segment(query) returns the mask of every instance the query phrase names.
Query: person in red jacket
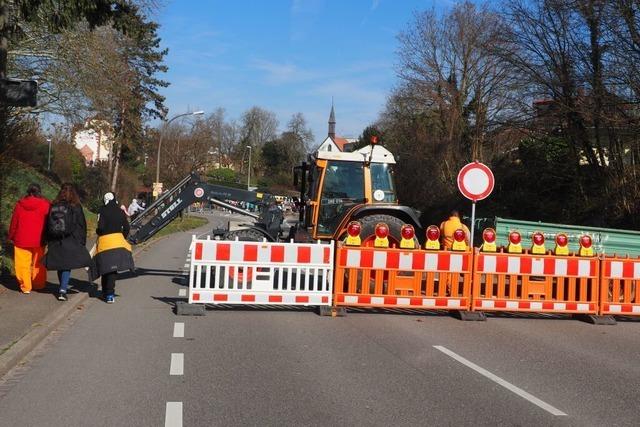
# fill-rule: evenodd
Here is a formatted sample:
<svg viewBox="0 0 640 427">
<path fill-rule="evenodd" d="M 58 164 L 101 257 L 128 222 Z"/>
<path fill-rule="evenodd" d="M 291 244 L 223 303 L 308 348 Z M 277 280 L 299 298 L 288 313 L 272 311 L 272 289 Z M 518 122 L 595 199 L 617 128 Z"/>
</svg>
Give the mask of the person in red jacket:
<svg viewBox="0 0 640 427">
<path fill-rule="evenodd" d="M 45 287 L 46 279 L 46 269 L 41 263 L 44 252 L 44 231 L 46 219 L 50 208 L 50 202 L 41 195 L 41 189 L 38 184 L 33 183 L 28 186 L 27 195 L 18 201 L 14 209 L 10 225 L 8 238 L 14 243 L 14 256 L 16 277 L 22 292 L 26 294 L 30 293 L 32 289 L 41 289 Z"/>
</svg>

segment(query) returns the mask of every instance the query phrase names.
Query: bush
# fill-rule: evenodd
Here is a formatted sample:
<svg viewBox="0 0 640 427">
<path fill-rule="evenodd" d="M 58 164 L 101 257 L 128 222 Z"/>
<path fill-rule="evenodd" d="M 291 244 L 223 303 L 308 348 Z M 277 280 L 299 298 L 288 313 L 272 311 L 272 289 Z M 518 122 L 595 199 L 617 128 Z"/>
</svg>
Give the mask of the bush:
<svg viewBox="0 0 640 427">
<path fill-rule="evenodd" d="M 237 175 L 235 171 L 229 168 L 219 168 L 213 169 L 208 170 L 206 174 L 208 178 L 212 181 L 223 183 L 235 183 L 237 180 Z"/>
</svg>

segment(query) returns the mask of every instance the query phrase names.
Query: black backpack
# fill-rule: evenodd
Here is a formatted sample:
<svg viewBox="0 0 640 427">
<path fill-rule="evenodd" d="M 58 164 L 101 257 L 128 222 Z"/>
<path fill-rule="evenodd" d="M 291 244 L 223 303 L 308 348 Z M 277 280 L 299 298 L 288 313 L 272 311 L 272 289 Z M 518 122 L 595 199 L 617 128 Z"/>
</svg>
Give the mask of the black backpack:
<svg viewBox="0 0 640 427">
<path fill-rule="evenodd" d="M 47 222 L 47 231 L 49 236 L 55 238 L 62 238 L 72 234 L 74 223 L 73 210 L 68 204 L 64 203 L 56 204 L 51 207 Z"/>
</svg>

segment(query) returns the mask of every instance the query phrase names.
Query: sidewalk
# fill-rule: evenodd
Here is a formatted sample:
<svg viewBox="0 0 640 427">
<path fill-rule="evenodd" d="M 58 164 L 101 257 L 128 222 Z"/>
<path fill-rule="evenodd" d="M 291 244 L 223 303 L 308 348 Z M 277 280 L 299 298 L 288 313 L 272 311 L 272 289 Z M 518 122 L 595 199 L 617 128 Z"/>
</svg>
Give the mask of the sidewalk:
<svg viewBox="0 0 640 427">
<path fill-rule="evenodd" d="M 71 314 L 74 310 L 81 309 L 83 304 L 91 297 L 97 297 L 99 294 L 97 286 L 88 283 L 86 271 L 82 269 L 73 271 L 68 295 L 69 299 L 66 303 L 56 299 L 59 282 L 55 271 L 48 272 L 46 289 L 38 291 L 33 291 L 29 294 L 21 294 L 14 276 L 0 276 L 0 378 L 5 374 L 23 358 L 63 320 Z"/>
</svg>

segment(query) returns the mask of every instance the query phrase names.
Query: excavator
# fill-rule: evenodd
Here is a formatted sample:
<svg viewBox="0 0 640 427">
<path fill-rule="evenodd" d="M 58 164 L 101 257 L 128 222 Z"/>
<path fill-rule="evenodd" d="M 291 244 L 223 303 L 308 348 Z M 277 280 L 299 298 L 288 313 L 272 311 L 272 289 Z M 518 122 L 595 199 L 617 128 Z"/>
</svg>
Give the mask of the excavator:
<svg viewBox="0 0 640 427">
<path fill-rule="evenodd" d="M 373 246 L 376 225 L 383 223 L 388 226 L 390 244 L 398 244 L 402 238 L 401 232 L 404 225 L 412 225 L 414 232 L 413 239 L 418 243 L 425 235 L 417 212 L 412 208 L 398 204 L 393 177 L 393 168 L 396 162 L 392 153 L 373 139 L 371 144 L 353 152 L 319 151 L 309 156 L 308 161 L 294 168 L 294 186 L 300 191 L 298 220 L 289 226 L 272 195 L 211 184 L 202 181 L 197 174 L 190 174 L 168 192 L 164 193 L 132 222 L 129 241 L 135 244 L 144 242 L 168 224 L 193 203 L 207 200 L 221 207 L 253 219 L 255 223 L 233 230 L 228 230 L 221 236 L 226 240 L 257 241 L 276 241 L 293 239 L 300 242 L 319 240 L 346 240 L 351 225 L 357 222 L 364 246 Z M 252 213 L 228 203 L 231 199 L 260 205 L 260 214 Z"/>
</svg>

